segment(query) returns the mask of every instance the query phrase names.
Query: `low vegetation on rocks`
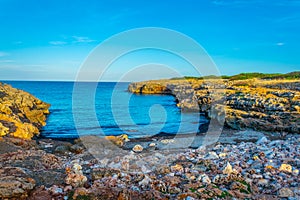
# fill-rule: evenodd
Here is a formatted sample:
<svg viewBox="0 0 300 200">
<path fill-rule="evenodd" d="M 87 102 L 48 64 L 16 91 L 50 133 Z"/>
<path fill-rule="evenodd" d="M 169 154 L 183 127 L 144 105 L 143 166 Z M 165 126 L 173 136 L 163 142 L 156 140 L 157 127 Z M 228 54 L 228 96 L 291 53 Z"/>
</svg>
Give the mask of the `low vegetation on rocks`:
<svg viewBox="0 0 300 200">
<path fill-rule="evenodd" d="M 257 74 L 242 74 L 222 79 L 217 77 L 197 78 L 188 77 L 181 79 L 159 80 L 148 81 L 133 83 L 129 85 L 128 90 L 133 93 L 140 94 L 166 94 L 173 95 L 177 101 L 177 105 L 182 111 L 203 112 L 210 118 L 215 119 L 221 124 L 225 123 L 226 126 L 238 130 L 250 128 L 255 130 L 290 133 L 300 133 L 300 84 L 299 71 L 282 75 L 276 74 L 268 75 L 256 73 Z"/>
</svg>

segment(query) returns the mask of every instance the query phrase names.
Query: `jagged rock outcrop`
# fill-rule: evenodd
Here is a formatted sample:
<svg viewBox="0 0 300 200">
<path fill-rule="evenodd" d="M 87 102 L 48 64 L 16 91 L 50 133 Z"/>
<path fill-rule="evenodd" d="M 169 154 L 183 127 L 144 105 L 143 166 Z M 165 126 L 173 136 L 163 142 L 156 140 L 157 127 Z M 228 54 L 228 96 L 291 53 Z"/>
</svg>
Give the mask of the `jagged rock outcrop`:
<svg viewBox="0 0 300 200">
<path fill-rule="evenodd" d="M 180 80 L 162 80 L 131 83 L 128 88 L 128 92 L 143 94 L 167 94 L 175 96 L 178 106 L 184 111 L 204 112 L 209 117 L 215 119 L 220 122 L 234 129 L 240 129 L 251 128 L 257 130 L 296 133 L 300 133 L 300 80 L 264 80 L 258 79 L 238 80 L 230 81 L 232 80 L 212 79 L 205 80 L 193 79 L 182 79 Z"/>
<path fill-rule="evenodd" d="M 27 139 L 31 139 L 34 135 L 38 135 L 41 127 L 46 125 L 46 117 L 49 111 L 50 104 L 45 103 L 28 93 L 24 91 L 14 88 L 9 85 L 0 83 L 0 136 L 10 136 Z"/>
</svg>

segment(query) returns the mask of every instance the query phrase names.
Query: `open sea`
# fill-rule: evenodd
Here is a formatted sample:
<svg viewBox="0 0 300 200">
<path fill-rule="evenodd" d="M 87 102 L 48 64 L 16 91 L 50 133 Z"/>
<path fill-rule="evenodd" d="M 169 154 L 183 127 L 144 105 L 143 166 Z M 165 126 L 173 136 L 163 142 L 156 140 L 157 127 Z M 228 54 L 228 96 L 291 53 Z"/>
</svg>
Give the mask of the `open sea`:
<svg viewBox="0 0 300 200">
<path fill-rule="evenodd" d="M 89 83 L 81 83 L 80 87 L 74 93 L 74 82 L 57 82 L 35 81 L 1 81 L 11 85 L 16 88 L 21 89 L 30 93 L 43 101 L 51 104 L 50 113 L 47 120 L 47 124 L 41 131 L 41 136 L 49 138 L 76 138 L 82 135 L 95 135 L 99 134 L 110 135 L 128 134 L 132 138 L 151 136 L 161 133 L 172 134 L 184 134 L 197 132 L 200 125 L 208 122 L 203 115 L 195 113 L 182 113 L 177 106 L 173 96 L 163 95 L 138 95 L 127 92 L 128 83 L 115 83 L 111 82 Z M 74 98 L 80 98 L 77 100 L 74 103 Z M 92 100 L 88 97 L 92 96 Z"/>
</svg>

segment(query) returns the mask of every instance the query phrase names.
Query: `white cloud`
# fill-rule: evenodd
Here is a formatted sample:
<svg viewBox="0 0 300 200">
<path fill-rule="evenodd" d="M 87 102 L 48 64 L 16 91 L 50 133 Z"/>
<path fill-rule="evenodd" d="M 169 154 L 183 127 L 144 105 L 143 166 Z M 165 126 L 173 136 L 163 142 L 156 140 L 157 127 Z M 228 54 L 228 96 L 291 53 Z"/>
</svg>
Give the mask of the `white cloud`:
<svg viewBox="0 0 300 200">
<path fill-rule="evenodd" d="M 93 40 L 88 37 L 76 36 L 71 37 L 73 38 L 75 43 L 89 43 L 94 42 L 97 40 Z"/>
<path fill-rule="evenodd" d="M 1 51 L 0 52 L 0 57 L 8 56 L 9 54 L 9 53 Z"/>
<path fill-rule="evenodd" d="M 16 61 L 13 60 L 0 60 L 0 63 L 12 63 Z"/>
<path fill-rule="evenodd" d="M 63 40 L 59 40 L 51 41 L 49 43 L 50 45 L 59 46 L 65 45 L 68 44 L 72 44 L 85 43 L 89 43 L 94 42 L 97 40 L 93 40 L 88 37 L 80 36 L 75 36 L 67 37 L 65 35 Z"/>
<path fill-rule="evenodd" d="M 279 42 L 275 44 L 278 46 L 284 46 L 286 44 L 282 42 Z"/>
<path fill-rule="evenodd" d="M 59 45 L 57 46 L 62 45 L 68 44 L 66 43 L 68 42 L 60 41 L 50 41 L 49 44 L 54 45 Z"/>
</svg>

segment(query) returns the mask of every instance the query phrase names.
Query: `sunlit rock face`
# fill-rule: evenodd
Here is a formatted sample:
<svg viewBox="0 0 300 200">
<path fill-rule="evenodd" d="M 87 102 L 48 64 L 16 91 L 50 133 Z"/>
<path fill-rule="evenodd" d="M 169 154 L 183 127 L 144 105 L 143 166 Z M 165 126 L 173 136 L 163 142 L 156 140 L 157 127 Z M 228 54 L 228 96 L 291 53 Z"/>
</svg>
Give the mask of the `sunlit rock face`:
<svg viewBox="0 0 300 200">
<path fill-rule="evenodd" d="M 31 139 L 34 135 L 38 135 L 41 127 L 46 125 L 46 118 L 49 113 L 50 104 L 45 103 L 28 93 L 24 91 L 16 89 L 8 85 L 0 83 L 0 136 L 11 136 L 26 139 Z"/>
<path fill-rule="evenodd" d="M 184 111 L 202 112 L 206 113 L 209 118 L 215 119 L 220 122 L 231 128 L 240 130 L 241 129 L 251 128 L 256 130 L 295 133 L 300 133 L 300 79 L 288 80 L 281 79 L 273 80 L 256 79 L 258 78 L 242 80 L 218 79 L 204 79 L 189 78 L 191 79 L 167 80 L 159 80 L 131 83 L 128 88 L 129 92 L 140 94 L 169 94 L 175 96 L 178 106 Z"/>
</svg>

